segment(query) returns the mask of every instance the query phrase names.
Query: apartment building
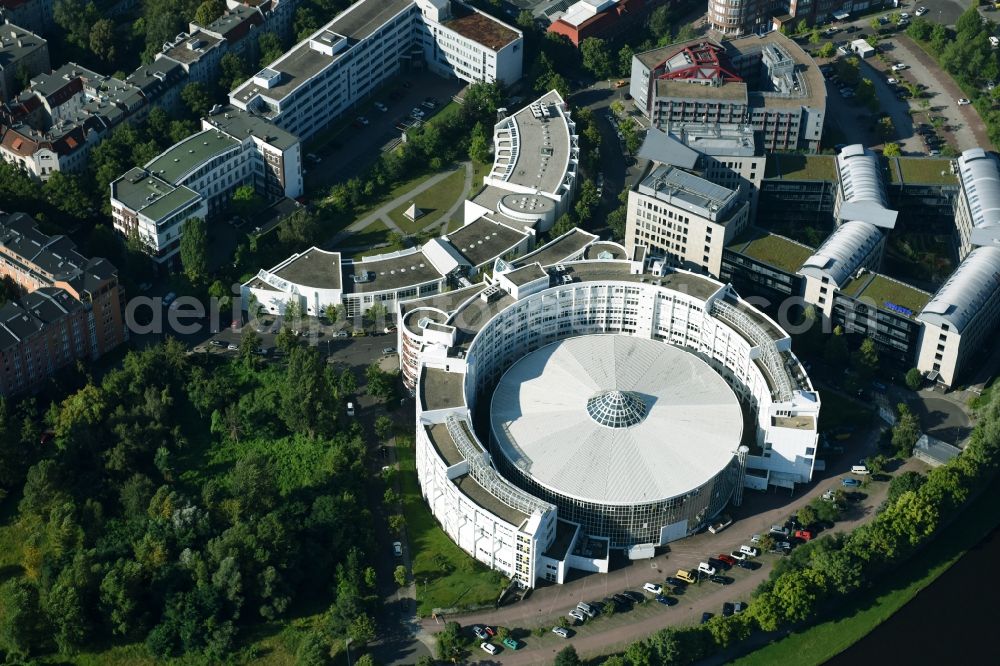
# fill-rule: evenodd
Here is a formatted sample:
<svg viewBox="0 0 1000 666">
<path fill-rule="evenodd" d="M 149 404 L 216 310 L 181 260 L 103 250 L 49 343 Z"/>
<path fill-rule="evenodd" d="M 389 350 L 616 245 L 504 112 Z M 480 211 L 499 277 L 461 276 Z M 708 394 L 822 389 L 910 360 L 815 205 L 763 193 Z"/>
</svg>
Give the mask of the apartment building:
<svg viewBox="0 0 1000 666">
<path fill-rule="evenodd" d="M 959 242 L 959 256 L 962 260 L 969 255 L 976 246 L 1000 247 L 1000 169 L 996 155 L 979 148 L 965 150 L 957 160 L 960 190 L 955 213 L 955 221 Z"/>
<path fill-rule="evenodd" d="M 770 150 L 818 150 L 825 116 L 826 96 L 824 80 L 813 60 L 799 45 L 779 33 L 773 32 L 763 36 L 755 36 L 723 42 L 702 38 L 676 44 L 633 55 L 630 90 L 635 107 L 657 127 L 664 128 L 668 123 L 691 122 L 751 125 L 756 133 L 759 147 Z"/>
<path fill-rule="evenodd" d="M 11 23 L 0 24 L 0 102 L 6 102 L 16 95 L 32 77 L 48 72 L 51 68 L 47 41 L 35 34 Z"/>
<path fill-rule="evenodd" d="M 55 0 L 0 0 L 0 22 L 6 21 L 40 35 L 45 34 L 54 26 L 54 10 Z"/>
<path fill-rule="evenodd" d="M 22 213 L 8 214 L 0 212 L 0 277 L 12 279 L 23 296 L 0 307 L 0 395 L 7 396 L 37 389 L 53 373 L 79 359 L 95 359 L 118 346 L 127 338 L 124 316 L 124 297 L 118 282 L 117 270 L 105 259 L 83 257 L 67 237 L 42 235 L 33 219 Z"/>
<path fill-rule="evenodd" d="M 176 260 L 184 221 L 194 217 L 211 218 L 227 207 L 236 188 L 249 184 L 267 200 L 300 196 L 302 191 L 301 147 L 298 138 L 255 116 L 231 107 L 217 109 L 202 121 L 202 130 L 174 145 L 142 167 L 133 168 L 111 184 L 111 202 L 115 229 L 125 237 L 137 233 L 156 263 L 162 266 Z"/>
<path fill-rule="evenodd" d="M 580 0 L 568 6 L 563 12 L 551 14 L 552 21 L 546 31 L 567 37 L 577 48 L 583 40 L 592 37 L 608 40 L 614 39 L 632 29 L 641 27 L 655 8 L 668 4 L 667 0 Z"/>
<path fill-rule="evenodd" d="M 305 139 L 341 115 L 391 77 L 422 62 L 437 73 L 471 82 L 499 80 L 509 84 L 521 77 L 522 35 L 519 31 L 461 3 L 442 0 L 360 0 L 232 92 L 229 101 L 238 108 L 252 111 Z"/>
<path fill-rule="evenodd" d="M 668 265 L 718 275 L 721 268 L 723 248 L 749 224 L 750 201 L 740 196 L 738 189 L 727 188 L 671 165 L 658 165 L 628 195 L 625 238 L 626 255 L 632 256 L 638 247 L 646 247 L 648 255 L 664 259 Z"/>
</svg>

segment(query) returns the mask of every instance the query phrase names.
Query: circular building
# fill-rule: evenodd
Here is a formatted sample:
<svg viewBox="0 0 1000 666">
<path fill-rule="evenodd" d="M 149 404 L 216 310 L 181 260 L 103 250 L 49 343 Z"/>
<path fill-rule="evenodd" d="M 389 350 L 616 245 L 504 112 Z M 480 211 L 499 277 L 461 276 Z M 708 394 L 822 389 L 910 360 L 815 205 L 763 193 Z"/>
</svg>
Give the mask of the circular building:
<svg viewBox="0 0 1000 666">
<path fill-rule="evenodd" d="M 734 391 L 718 373 L 694 354 L 661 342 L 624 335 L 592 335 L 565 339 L 527 354 L 505 372 L 493 393 L 490 416 L 494 460 L 503 475 L 528 492 L 558 507 L 559 517 L 579 524 L 588 535 L 608 539 L 611 548 L 628 548 L 636 544 L 663 543 L 686 535 L 689 524 L 698 524 L 724 507 L 740 477 L 736 453 L 743 433 L 743 413 Z"/>
</svg>

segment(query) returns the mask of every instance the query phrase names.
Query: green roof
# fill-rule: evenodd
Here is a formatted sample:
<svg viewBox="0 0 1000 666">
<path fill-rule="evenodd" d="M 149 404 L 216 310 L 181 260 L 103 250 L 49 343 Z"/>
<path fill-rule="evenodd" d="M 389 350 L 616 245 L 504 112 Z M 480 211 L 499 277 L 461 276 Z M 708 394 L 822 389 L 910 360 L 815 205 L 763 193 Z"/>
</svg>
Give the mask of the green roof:
<svg viewBox="0 0 1000 666">
<path fill-rule="evenodd" d="M 749 257 L 753 258 L 790 273 L 795 273 L 814 252 L 812 248 L 784 237 L 770 233 L 760 228 L 752 227 L 729 245 L 729 249 Z"/>
<path fill-rule="evenodd" d="M 115 198 L 133 211 L 140 211 L 149 218 L 155 220 L 161 219 L 173 211 L 200 199 L 200 195 L 185 186 L 176 187 L 137 167 L 132 169 L 123 176 L 112 183 L 112 193 Z"/>
<path fill-rule="evenodd" d="M 181 142 L 176 144 L 147 164 L 145 168 L 169 183 L 177 183 L 181 178 L 201 165 L 239 145 L 237 141 L 211 128 L 191 136 Z"/>
<path fill-rule="evenodd" d="M 768 157 L 765 172 L 765 178 L 779 178 L 791 180 L 815 180 L 836 181 L 838 177 L 834 157 L 827 155 L 806 155 L 795 153 L 771 153 Z"/>
<path fill-rule="evenodd" d="M 912 312 L 911 318 L 915 317 L 931 299 L 931 294 L 877 273 L 866 273 L 860 277 L 854 279 L 842 288 L 843 293 L 857 299 L 870 299 L 874 304 L 883 309 L 893 310 L 887 307 L 887 303 L 903 307 Z"/>
<path fill-rule="evenodd" d="M 957 185 L 958 181 L 956 175 L 951 172 L 951 161 L 947 159 L 940 159 L 915 157 L 899 158 L 899 166 L 902 173 L 902 180 L 908 184 L 934 184 Z"/>
</svg>

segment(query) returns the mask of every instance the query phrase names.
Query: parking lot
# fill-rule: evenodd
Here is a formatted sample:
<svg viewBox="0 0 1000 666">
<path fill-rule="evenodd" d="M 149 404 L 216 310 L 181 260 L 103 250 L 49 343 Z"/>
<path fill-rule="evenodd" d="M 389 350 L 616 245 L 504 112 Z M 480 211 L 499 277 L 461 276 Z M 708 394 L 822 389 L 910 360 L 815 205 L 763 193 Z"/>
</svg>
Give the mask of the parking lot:
<svg viewBox="0 0 1000 666">
<path fill-rule="evenodd" d="M 305 187 L 308 198 L 324 196 L 331 185 L 359 175 L 379 157 L 384 147 L 399 139 L 401 132 L 395 126 L 415 108 L 422 108 L 421 103 L 429 96 L 439 101 L 435 111 L 424 109 L 427 119 L 439 111 L 466 86 L 458 79 L 445 79 L 425 71 L 415 73 L 402 75 L 374 94 L 370 99 L 358 106 L 342 124 L 339 133 L 334 130 L 329 134 L 321 132 L 305 143 L 304 153 L 319 159 L 304 158 L 303 165 L 306 172 Z M 375 104 L 385 105 L 386 111 L 380 111 Z M 367 125 L 357 122 L 358 117 L 365 118 Z"/>
</svg>

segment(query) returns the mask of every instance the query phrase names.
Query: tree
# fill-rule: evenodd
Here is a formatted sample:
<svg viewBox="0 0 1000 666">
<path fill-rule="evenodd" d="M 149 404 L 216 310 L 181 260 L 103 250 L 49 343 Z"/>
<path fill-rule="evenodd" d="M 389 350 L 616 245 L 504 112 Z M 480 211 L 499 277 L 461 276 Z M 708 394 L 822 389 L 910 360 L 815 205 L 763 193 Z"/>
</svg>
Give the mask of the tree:
<svg viewBox="0 0 1000 666">
<path fill-rule="evenodd" d="M 832 42 L 825 42 L 816 52 L 816 56 L 820 58 L 830 58 L 834 56 L 835 52 L 835 48 Z"/>
<path fill-rule="evenodd" d="M 888 462 L 886 456 L 879 454 L 865 459 L 864 463 L 872 477 L 881 476 L 885 471 L 885 469 Z"/>
<path fill-rule="evenodd" d="M 883 145 L 883 155 L 886 157 L 900 157 L 902 153 L 899 144 L 894 142 L 890 142 Z"/>
<path fill-rule="evenodd" d="M 314 630 L 308 633 L 303 637 L 296 654 L 295 666 L 324 666 L 329 663 L 329 648 L 324 640 L 321 632 Z"/>
<path fill-rule="evenodd" d="M 879 136 L 882 141 L 887 141 L 895 136 L 896 134 L 895 128 L 891 117 L 884 117 L 879 120 L 877 126 L 877 131 Z"/>
<path fill-rule="evenodd" d="M 576 651 L 574 646 L 570 645 L 558 652 L 553 663 L 554 666 L 579 666 L 581 661 Z"/>
<path fill-rule="evenodd" d="M 391 437 L 393 429 L 393 422 L 387 415 L 381 415 L 376 420 L 374 424 L 376 435 L 380 441 L 386 442 Z"/>
<path fill-rule="evenodd" d="M 240 356 L 246 364 L 253 366 L 257 358 L 257 353 L 260 346 L 261 338 L 251 325 L 247 325 L 242 328 L 240 344 Z"/>
<path fill-rule="evenodd" d="M 604 79 L 611 75 L 612 68 L 610 52 L 606 43 L 603 39 L 592 37 L 588 37 L 581 42 L 579 48 L 582 59 L 583 66 L 597 79 Z"/>
<path fill-rule="evenodd" d="M 649 16 L 647 26 L 655 41 L 665 36 L 669 39 L 671 30 L 671 21 L 668 6 L 662 5 L 654 10 Z"/>
<path fill-rule="evenodd" d="M 631 73 L 632 62 L 635 51 L 631 46 L 627 45 L 622 46 L 618 53 L 618 72 L 620 76 L 629 77 Z M 664 9 L 666 7 L 660 7 Z"/>
<path fill-rule="evenodd" d="M 251 215 L 262 207 L 263 203 L 263 199 L 257 194 L 255 189 L 252 184 L 246 184 L 238 187 L 233 191 L 232 200 L 233 209 L 236 214 L 245 218 Z"/>
<path fill-rule="evenodd" d="M 374 334 L 377 328 L 384 328 L 387 321 L 388 311 L 385 305 L 380 302 L 376 302 L 364 312 L 365 316 L 372 325 L 372 333 Z"/>
<path fill-rule="evenodd" d="M 395 393 L 396 384 L 395 383 L 396 375 L 382 370 L 379 366 L 377 362 L 368 366 L 366 370 L 367 390 L 368 394 L 379 400 L 386 401 L 390 400 Z"/>
<path fill-rule="evenodd" d="M 194 16 L 194 22 L 203 27 L 207 26 L 223 15 L 226 8 L 225 0 L 204 0 L 198 7 Z"/>
<path fill-rule="evenodd" d="M 192 217 L 185 221 L 182 226 L 179 251 L 182 265 L 185 275 L 193 284 L 201 284 L 208 276 L 208 246 L 207 229 L 204 219 L 199 217 Z"/>
<path fill-rule="evenodd" d="M 678 31 L 674 41 L 685 41 L 697 38 L 698 36 L 698 32 L 692 24 L 684 24 Z"/>
<path fill-rule="evenodd" d="M 281 40 L 277 34 L 273 32 L 262 32 L 258 38 L 258 48 L 260 55 L 259 65 L 263 68 L 270 64 L 284 53 L 284 49 Z"/>
<path fill-rule="evenodd" d="M 102 18 L 93 23 L 88 39 L 90 50 L 101 58 L 106 62 L 110 63 L 115 61 L 116 53 L 115 46 L 116 42 L 115 37 L 115 25 L 113 21 L 106 18 Z"/>
<path fill-rule="evenodd" d="M 404 587 L 407 582 L 407 573 L 406 568 L 402 565 L 397 565 L 394 570 L 393 575 L 394 580 L 398 587 Z"/>
<path fill-rule="evenodd" d="M 282 220 L 277 231 L 279 241 L 291 250 L 300 249 L 305 246 L 314 245 L 319 236 L 320 228 L 316 218 L 304 208 L 298 208 Z"/>
<path fill-rule="evenodd" d="M 867 336 L 863 341 L 859 349 L 854 355 L 853 359 L 853 364 L 863 378 L 867 380 L 872 378 L 879 368 L 879 355 L 873 339 Z"/>
<path fill-rule="evenodd" d="M 477 122 L 473 128 L 470 137 L 469 151 L 468 151 L 470 159 L 483 163 L 489 162 L 490 156 L 490 150 L 491 144 L 482 123 Z"/>
<path fill-rule="evenodd" d="M 870 79 L 862 78 L 856 89 L 856 97 L 858 102 L 867 106 L 870 110 L 874 111 L 878 109 L 878 101 L 874 85 Z"/>
<path fill-rule="evenodd" d="M 247 65 L 243 58 L 233 52 L 229 52 L 222 56 L 220 60 L 220 73 L 219 84 L 226 92 L 237 87 L 248 78 Z"/>
<path fill-rule="evenodd" d="M 53 171 L 42 187 L 46 201 L 62 213 L 77 218 L 84 218 L 94 213 L 94 208 L 90 193 L 86 191 L 82 179 L 79 175 L 60 171 Z"/>
<path fill-rule="evenodd" d="M 400 534 L 405 527 L 405 519 L 403 515 L 399 514 L 394 514 L 388 517 L 388 523 L 391 531 L 396 534 Z"/>
<path fill-rule="evenodd" d="M 181 98 L 190 111 L 194 116 L 199 118 L 206 115 L 212 106 L 212 98 L 208 90 L 205 85 L 199 82 L 190 82 L 181 91 Z"/>
<path fill-rule="evenodd" d="M 898 415 L 896 424 L 892 427 L 892 436 L 891 440 L 899 455 L 906 457 L 911 456 L 913 448 L 920 436 L 920 429 L 919 422 L 917 418 L 905 403 L 900 403 L 896 406 Z"/>
<path fill-rule="evenodd" d="M 312 437 L 318 435 L 329 434 L 332 430 L 333 415 L 336 410 L 332 402 L 333 393 L 332 378 L 325 362 L 315 348 L 297 346 L 289 352 L 285 386 L 281 396 L 281 415 L 287 426 L 292 432 L 305 433 Z"/>
<path fill-rule="evenodd" d="M 907 471 L 893 477 L 890 482 L 886 502 L 888 504 L 892 504 L 903 494 L 907 492 L 916 492 L 925 484 L 927 479 L 921 473 L 914 471 Z"/>
<path fill-rule="evenodd" d="M 26 657 L 40 648 L 46 636 L 45 620 L 41 609 L 38 588 L 34 583 L 24 578 L 12 578 L 0 587 L 0 647 L 13 656 Z"/>
<path fill-rule="evenodd" d="M 819 28 L 814 28 L 811 33 L 808 39 L 809 43 L 814 45 L 819 44 L 822 39 L 822 36 Z"/>
<path fill-rule="evenodd" d="M 439 659 L 449 661 L 456 662 L 462 656 L 464 645 L 460 632 L 461 630 L 460 625 L 456 622 L 447 622 L 441 632 L 436 634 L 437 654 Z"/>
<path fill-rule="evenodd" d="M 797 515 L 797 521 L 807 528 L 817 522 L 817 517 L 814 509 L 809 505 L 805 505 L 798 510 Z"/>
<path fill-rule="evenodd" d="M 338 380 L 339 394 L 341 398 L 345 398 L 349 396 L 354 395 L 357 391 L 357 380 L 353 372 L 350 368 L 345 368 L 340 375 Z"/>
<path fill-rule="evenodd" d="M 291 354 L 292 350 L 298 345 L 298 339 L 290 326 L 283 325 L 275 337 L 275 347 L 287 356 Z"/>
<path fill-rule="evenodd" d="M 795 34 L 799 35 L 803 34 L 808 31 L 809 27 L 808 21 L 805 19 L 801 19 L 796 25 Z"/>
<path fill-rule="evenodd" d="M 905 378 L 905 383 L 908 388 L 913 391 L 919 390 L 923 384 L 923 376 L 920 370 L 914 367 L 907 371 Z"/>
<path fill-rule="evenodd" d="M 64 30 L 67 41 L 82 49 L 87 49 L 90 43 L 89 39 L 92 26 L 100 19 L 100 15 L 93 2 L 84 2 L 84 0 L 57 0 L 53 7 L 53 18 L 56 24 Z"/>
</svg>

